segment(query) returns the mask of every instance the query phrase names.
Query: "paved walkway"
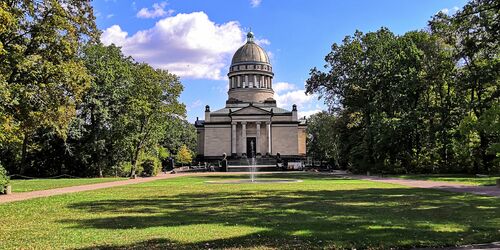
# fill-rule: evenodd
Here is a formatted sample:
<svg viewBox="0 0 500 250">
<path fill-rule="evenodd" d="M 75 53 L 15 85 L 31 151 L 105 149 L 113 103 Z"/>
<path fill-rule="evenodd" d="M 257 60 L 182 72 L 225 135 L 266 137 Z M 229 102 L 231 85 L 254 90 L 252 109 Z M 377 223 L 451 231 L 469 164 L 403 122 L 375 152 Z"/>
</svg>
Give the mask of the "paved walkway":
<svg viewBox="0 0 500 250">
<path fill-rule="evenodd" d="M 422 188 L 427 188 L 463 193 L 469 193 L 489 196 L 500 197 L 500 188 L 493 186 L 479 186 L 467 185 L 450 182 L 437 181 L 419 180 L 414 180 L 395 178 L 389 178 L 372 176 L 350 175 L 348 176 L 356 179 L 367 180 L 386 183 L 397 184 L 411 187 Z"/>
<path fill-rule="evenodd" d="M 204 172 L 200 173 L 188 173 L 166 174 L 160 174 L 155 177 L 140 178 L 132 179 L 93 184 L 83 185 L 67 187 L 52 189 L 27 192 L 13 193 L 10 195 L 0 195 L 0 204 L 10 202 L 26 200 L 35 198 L 52 196 L 57 195 L 71 193 L 94 190 L 113 187 L 148 182 L 157 180 L 174 178 L 184 176 L 192 176 L 221 175 L 240 175 L 245 173 L 239 172 Z M 284 172 L 258 172 L 261 174 L 282 173 Z"/>
<path fill-rule="evenodd" d="M 5 203 L 25 200 L 42 197 L 71 193 L 94 190 L 119 186 L 148 182 L 157 180 L 174 178 L 184 176 L 192 176 L 221 175 L 240 175 L 245 173 L 239 172 L 206 172 L 202 173 L 188 173 L 166 174 L 161 174 L 155 177 L 141 178 L 118 181 L 84 185 L 67 187 L 45 190 L 18 193 L 14 193 L 10 195 L 0 195 L 0 204 Z M 468 193 L 491 196 L 500 197 L 500 189 L 495 186 L 479 186 L 463 185 L 449 182 L 445 182 L 418 180 L 412 180 L 393 178 L 387 178 L 371 176 L 351 175 L 347 175 L 351 178 L 379 182 L 396 184 L 413 187 L 422 188 L 430 188 L 455 192 Z M 285 173 L 287 172 L 259 172 L 259 174 Z"/>
</svg>

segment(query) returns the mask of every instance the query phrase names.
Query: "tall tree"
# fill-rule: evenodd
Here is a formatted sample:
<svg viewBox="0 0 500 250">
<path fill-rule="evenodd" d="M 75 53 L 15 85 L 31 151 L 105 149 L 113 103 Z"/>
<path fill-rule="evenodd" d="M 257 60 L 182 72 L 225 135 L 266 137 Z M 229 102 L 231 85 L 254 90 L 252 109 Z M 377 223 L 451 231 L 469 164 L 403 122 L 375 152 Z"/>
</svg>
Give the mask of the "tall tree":
<svg viewBox="0 0 500 250">
<path fill-rule="evenodd" d="M 481 118 L 490 107 L 499 103 L 500 99 L 500 44 L 500 11 L 500 2 L 493 0 L 473 0 L 466 4 L 463 9 L 452 16 L 448 16 L 443 13 L 436 15 L 430 22 L 430 27 L 433 33 L 439 36 L 452 46 L 454 55 L 458 59 L 457 89 L 464 98 L 464 110 L 468 113 L 464 117 L 464 123 Z M 495 156 L 487 153 L 491 144 L 499 141 L 498 136 L 493 136 L 485 131 L 479 126 L 473 126 L 474 131 L 466 130 L 478 134 L 479 142 L 474 150 L 474 168 L 475 172 L 490 170 Z"/>
<path fill-rule="evenodd" d="M 7 117 L 1 122 L 10 123 L 19 128 L 19 138 L 22 142 L 21 151 L 21 160 L 19 172 L 23 172 L 27 165 L 26 158 L 31 138 L 37 129 L 45 127 L 53 128 L 60 136 L 65 137 L 68 124 L 75 115 L 75 107 L 90 83 L 91 78 L 87 73 L 83 63 L 77 57 L 79 49 L 81 43 L 95 40 L 98 36 L 95 26 L 92 8 L 90 1 L 70 0 L 53 0 L 37 1 L 12 0 L 0 2 L 0 17 L 2 21 L 0 25 L 0 94 L 8 98 L 1 98 L 2 113 Z"/>
<path fill-rule="evenodd" d="M 178 99 L 183 89 L 178 77 L 163 70 L 154 70 L 152 67 L 145 64 L 137 64 L 133 70 L 134 81 L 129 90 L 130 97 L 127 101 L 126 108 L 118 123 L 120 127 L 118 131 L 125 136 L 123 148 L 127 149 L 130 157 L 130 161 L 132 165 L 131 176 L 135 176 L 140 153 L 148 147 L 156 146 L 164 136 L 166 126 L 173 117 L 181 117 L 185 116 L 185 108 L 184 104 L 179 103 Z"/>
</svg>

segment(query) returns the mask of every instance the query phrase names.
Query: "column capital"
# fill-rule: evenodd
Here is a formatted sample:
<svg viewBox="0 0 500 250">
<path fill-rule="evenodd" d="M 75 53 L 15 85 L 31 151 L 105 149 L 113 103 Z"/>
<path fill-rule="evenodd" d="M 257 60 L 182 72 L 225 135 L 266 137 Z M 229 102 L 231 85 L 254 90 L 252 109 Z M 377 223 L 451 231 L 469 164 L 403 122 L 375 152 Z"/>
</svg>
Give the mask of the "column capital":
<svg viewBox="0 0 500 250">
<path fill-rule="evenodd" d="M 238 123 L 236 121 L 232 121 L 231 123 L 232 125 L 236 125 Z"/>
<path fill-rule="evenodd" d="M 267 124 L 265 125 L 270 125 L 272 123 L 269 121 L 264 122 Z"/>
<path fill-rule="evenodd" d="M 248 123 L 246 121 L 242 121 L 241 123 L 242 125 L 246 125 Z"/>
<path fill-rule="evenodd" d="M 259 121 L 255 122 L 257 125 L 260 125 L 261 123 L 262 122 Z"/>
</svg>

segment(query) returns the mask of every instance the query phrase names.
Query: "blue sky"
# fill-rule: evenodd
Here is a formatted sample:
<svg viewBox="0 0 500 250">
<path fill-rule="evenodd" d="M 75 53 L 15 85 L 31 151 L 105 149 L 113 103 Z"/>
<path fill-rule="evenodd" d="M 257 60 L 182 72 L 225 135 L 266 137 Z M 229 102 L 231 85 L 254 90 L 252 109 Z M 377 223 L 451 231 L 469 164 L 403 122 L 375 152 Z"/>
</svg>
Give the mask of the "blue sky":
<svg viewBox="0 0 500 250">
<path fill-rule="evenodd" d="M 333 0 L 311 1 L 290 0 L 286 1 L 270 0 L 186 0 L 154 1 L 97 0 L 93 2 L 98 27 L 103 31 L 101 39 L 105 44 L 115 43 L 123 48 L 124 53 L 159 68 L 163 68 L 179 75 L 185 88 L 180 100 L 187 105 L 188 119 L 191 123 L 199 116 L 202 120 L 205 105 L 210 105 L 213 110 L 223 107 L 227 98 L 227 71 L 232 55 L 245 41 L 245 34 L 251 28 L 260 44 L 270 55 L 275 75 L 274 79 L 275 97 L 280 107 L 291 109 L 292 104 L 298 104 L 299 115 L 309 115 L 325 108 L 322 100 L 304 94 L 304 83 L 311 68 L 324 66 L 324 56 L 329 52 L 332 42 L 340 43 L 345 36 L 353 34 L 357 29 L 363 32 L 374 31 L 383 26 L 400 35 L 411 30 L 425 29 L 430 17 L 440 11 L 452 13 L 465 4 L 465 0 L 421 0 L 417 1 L 389 0 L 337 1 Z"/>
</svg>

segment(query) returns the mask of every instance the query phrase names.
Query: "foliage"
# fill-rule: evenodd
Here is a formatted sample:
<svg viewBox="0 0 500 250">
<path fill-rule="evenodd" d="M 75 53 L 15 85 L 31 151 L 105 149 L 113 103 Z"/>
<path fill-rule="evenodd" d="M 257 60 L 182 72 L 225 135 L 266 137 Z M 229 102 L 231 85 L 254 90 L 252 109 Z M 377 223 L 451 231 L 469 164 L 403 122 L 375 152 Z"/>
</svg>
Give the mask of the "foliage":
<svg viewBox="0 0 500 250">
<path fill-rule="evenodd" d="M 321 112 L 311 116 L 308 120 L 307 126 L 308 140 L 306 144 L 307 146 L 307 155 L 316 159 L 329 161 L 338 167 L 340 165 L 338 161 L 340 157 L 339 154 L 341 150 L 339 147 L 341 146 L 339 139 L 340 132 L 337 130 L 341 128 L 338 125 L 339 121 L 336 117 L 331 115 L 326 112 Z"/>
<path fill-rule="evenodd" d="M 9 183 L 10 181 L 8 175 L 7 177 L 7 172 L 4 167 L 0 164 L 0 194 L 2 194 L 3 193 L 5 188 Z"/>
<path fill-rule="evenodd" d="M 307 84 L 307 92 L 320 94 L 328 105 L 331 113 L 312 118 L 312 131 L 321 125 L 336 121 L 331 130 L 323 129 L 318 138 L 328 138 L 325 143 L 311 145 L 310 149 L 321 150 L 322 154 L 355 172 L 390 172 L 395 173 L 428 172 L 497 172 L 500 161 L 495 160 L 496 148 L 500 139 L 495 106 L 499 103 L 500 84 L 498 55 L 500 51 L 497 31 L 498 19 L 494 1 L 472 1 L 451 17 L 439 12 L 429 23 L 430 31 L 413 31 L 397 36 L 386 28 L 364 34 L 359 31 L 345 38 L 341 44 L 332 44 L 332 50 L 326 57 L 325 71 L 312 69 Z"/>
<path fill-rule="evenodd" d="M 187 143 L 194 144 L 191 138 L 195 138 L 195 132 L 185 120 L 185 106 L 177 101 L 183 88 L 177 77 L 163 70 L 156 70 L 145 64 L 138 64 L 130 58 L 123 55 L 120 48 L 113 45 L 108 46 L 88 44 L 83 47 L 80 57 L 87 71 L 92 77 L 89 88 L 83 94 L 67 129 L 67 136 L 63 136 L 55 129 L 46 127 L 37 129 L 30 138 L 30 147 L 25 157 L 26 167 L 24 173 L 31 176 L 52 176 L 65 173 L 78 176 L 119 176 L 142 173 L 138 157 L 143 154 L 150 154 L 165 158 L 176 149 L 161 145 L 185 139 Z M 13 170 L 18 172 L 15 152 L 19 147 L 12 143 L 5 143 L 0 153 Z M 131 163 L 125 165 L 124 160 Z"/>
<path fill-rule="evenodd" d="M 67 127 L 76 114 L 76 108 L 92 79 L 83 64 L 78 58 L 78 52 L 81 44 L 95 40 L 98 36 L 91 5 L 89 1 L 31 1 L 15 0 L 0 2 L 0 17 L 1 21 L 0 30 L 0 97 L 0 140 L 12 143 L 19 143 L 23 145 L 10 147 L 15 156 L 15 163 L 18 167 L 17 171 L 23 173 L 28 165 L 27 156 L 33 145 L 32 138 L 39 128 L 50 128 L 65 140 L 67 133 Z"/>
<path fill-rule="evenodd" d="M 178 151 L 175 158 L 176 162 L 183 164 L 187 164 L 191 163 L 192 159 L 193 156 L 191 151 L 188 149 L 186 145 L 182 145 Z"/>
<path fill-rule="evenodd" d="M 484 196 L 401 187 L 396 185 L 366 181 L 337 178 L 331 175 L 317 175 L 305 173 L 291 174 L 259 175 L 259 178 L 285 178 L 302 179 L 303 182 L 291 184 L 253 184 L 232 185 L 202 184 L 209 180 L 248 178 L 248 175 L 232 176 L 183 177 L 119 187 L 62 195 L 11 203 L 0 206 L 2 218 L 2 233 L 0 237 L 0 248 L 5 249 L 27 248 L 32 249 L 45 249 L 55 246 L 66 249 L 203 249 L 210 247 L 216 249 L 378 249 L 439 248 L 485 242 L 493 242 L 499 239 L 500 215 L 498 198 Z"/>
<path fill-rule="evenodd" d="M 196 153 L 197 141 L 197 137 L 196 130 L 193 124 L 190 123 L 186 120 L 179 117 L 172 117 L 166 125 L 166 133 L 165 138 L 161 140 L 160 144 L 164 147 L 168 149 L 171 153 L 175 153 L 180 149 L 182 145 L 186 145 L 189 150 Z"/>
<path fill-rule="evenodd" d="M 165 135 L 166 127 L 171 119 L 185 116 L 185 108 L 184 104 L 179 103 L 178 99 L 183 88 L 177 76 L 171 74 L 163 70 L 154 70 L 152 67 L 145 64 L 138 64 L 133 69 L 134 83 L 130 88 L 131 97 L 126 106 L 125 110 L 120 117 L 117 124 L 117 130 L 124 136 L 124 140 L 120 142 L 122 147 L 130 157 L 132 165 L 131 175 L 134 176 L 138 161 L 138 156 L 147 149 L 155 146 Z"/>
<path fill-rule="evenodd" d="M 159 159 L 153 156 L 149 156 L 142 157 L 140 166 L 141 164 L 142 171 L 141 175 L 144 176 L 148 177 L 155 176 L 161 171 L 161 164 Z"/>
<path fill-rule="evenodd" d="M 166 160 L 169 156 L 170 158 L 170 154 L 169 151 L 165 148 L 160 146 L 157 148 L 158 154 L 158 159 L 164 161 L 162 160 Z"/>
</svg>

